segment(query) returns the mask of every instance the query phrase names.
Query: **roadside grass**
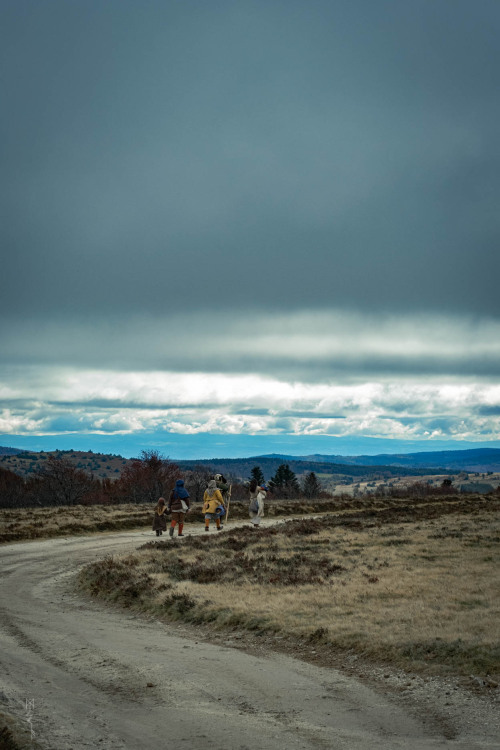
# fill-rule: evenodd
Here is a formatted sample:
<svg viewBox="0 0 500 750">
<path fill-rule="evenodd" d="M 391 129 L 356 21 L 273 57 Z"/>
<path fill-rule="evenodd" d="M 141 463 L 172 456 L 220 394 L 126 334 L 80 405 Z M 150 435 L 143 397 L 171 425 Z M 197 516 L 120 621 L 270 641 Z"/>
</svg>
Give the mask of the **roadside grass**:
<svg viewBox="0 0 500 750">
<path fill-rule="evenodd" d="M 79 574 L 79 587 L 92 595 L 169 620 L 182 620 L 223 630 L 234 629 L 272 633 L 310 644 L 317 654 L 351 650 L 371 660 L 429 674 L 480 674 L 492 677 L 500 675 L 500 499 L 471 496 L 418 504 L 401 503 L 326 515 L 319 519 L 295 520 L 261 529 L 242 527 L 218 534 L 148 543 L 130 556 L 110 557 L 86 567 Z"/>
<path fill-rule="evenodd" d="M 76 505 L 72 506 L 44 507 L 0 510 L 0 542 L 10 542 L 79 534 L 89 534 L 101 531 L 124 530 L 151 524 L 152 512 L 148 506 L 140 505 L 89 506 Z"/>
<path fill-rule="evenodd" d="M 19 745 L 16 740 L 11 730 L 8 726 L 5 725 L 0 727 L 0 750 L 19 750 Z"/>
<path fill-rule="evenodd" d="M 77 505 L 70 506 L 36 507 L 13 509 L 0 509 L 0 543 L 74 535 L 142 528 L 151 529 L 155 504 Z M 375 512 L 385 508 L 395 508 L 408 503 L 406 499 L 379 497 L 353 498 L 347 497 L 305 500 L 278 500 L 274 499 L 266 501 L 266 516 L 271 518 L 324 513 L 350 513 L 365 509 Z M 248 519 L 248 502 L 232 501 L 230 508 L 230 520 Z M 193 504 L 191 512 L 185 518 L 187 524 L 201 524 L 203 520 L 202 504 Z M 418 504 L 432 506 L 437 499 L 431 497 L 419 499 Z M 450 495 L 445 500 L 451 504 L 462 501 L 462 497 Z"/>
<path fill-rule="evenodd" d="M 31 732 L 25 720 L 18 715 L 13 714 L 0 709 L 0 750 L 40 750 L 40 744 L 31 736 Z"/>
<path fill-rule="evenodd" d="M 0 543 L 4 543 L 34 539 L 52 538 L 60 536 L 84 534 L 142 528 L 151 529 L 154 512 L 154 504 L 77 505 L 70 506 L 34 507 L 15 509 L 0 509 Z M 201 505 L 193 507 L 193 511 L 186 518 L 187 523 L 202 523 Z M 240 503 L 240 507 L 232 508 L 232 517 L 237 518 L 247 517 L 246 506 Z M 297 511 L 297 505 L 282 509 L 284 516 Z"/>
<path fill-rule="evenodd" d="M 46 507 L 35 507 L 15 509 L 0 509 L 0 543 L 73 535 L 141 528 L 151 529 L 154 512 L 154 505 L 142 504 L 118 504 L 116 505 L 81 505 Z M 308 502 L 305 506 L 296 501 L 284 502 L 275 501 L 266 505 L 267 516 L 288 516 L 300 513 L 324 512 L 333 508 L 342 508 L 342 502 L 320 501 Z M 231 520 L 248 518 L 247 503 L 233 502 L 230 509 Z M 202 504 L 195 505 L 185 519 L 187 524 L 203 524 Z"/>
</svg>

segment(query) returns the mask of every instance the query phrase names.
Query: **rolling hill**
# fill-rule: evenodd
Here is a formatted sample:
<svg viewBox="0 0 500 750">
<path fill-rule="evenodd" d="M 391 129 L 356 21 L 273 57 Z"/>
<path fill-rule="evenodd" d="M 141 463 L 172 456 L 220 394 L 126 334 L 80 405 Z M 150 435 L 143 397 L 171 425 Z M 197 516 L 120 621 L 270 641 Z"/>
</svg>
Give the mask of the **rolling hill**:
<svg viewBox="0 0 500 750">
<path fill-rule="evenodd" d="M 420 452 L 405 454 L 381 454 L 372 456 L 364 455 L 356 456 L 316 455 L 300 458 L 326 463 L 338 463 L 367 466 L 378 466 L 382 465 L 411 468 L 441 468 L 456 471 L 482 472 L 489 471 L 500 471 L 500 449 L 485 448 L 478 449 Z"/>
<path fill-rule="evenodd" d="M 362 479 L 390 479 L 407 475 L 418 476 L 459 472 L 500 472 L 500 449 L 481 448 L 467 450 L 424 452 L 405 454 L 388 454 L 351 456 L 314 454 L 309 456 L 297 456 L 282 454 L 271 454 L 233 459 L 221 458 L 176 461 L 182 470 L 197 467 L 229 475 L 237 479 L 247 480 L 254 465 L 260 465 L 267 481 L 274 475 L 279 465 L 286 462 L 298 476 L 313 471 L 319 475 L 327 475 L 354 481 Z M 131 460 L 117 455 L 77 451 L 35 452 L 0 446 L 0 465 L 26 477 L 39 470 L 49 455 L 58 455 L 72 462 L 77 467 L 100 478 L 118 478 L 122 470 Z"/>
</svg>

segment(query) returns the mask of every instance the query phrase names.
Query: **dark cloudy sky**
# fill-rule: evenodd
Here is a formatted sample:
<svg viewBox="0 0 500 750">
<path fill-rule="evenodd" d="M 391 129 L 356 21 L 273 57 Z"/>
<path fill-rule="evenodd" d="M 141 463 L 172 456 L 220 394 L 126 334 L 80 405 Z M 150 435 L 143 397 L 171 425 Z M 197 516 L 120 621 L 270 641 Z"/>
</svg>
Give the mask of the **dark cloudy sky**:
<svg viewBox="0 0 500 750">
<path fill-rule="evenodd" d="M 321 452 L 345 452 L 363 438 L 381 438 L 393 447 L 494 442 L 500 438 L 500 209 L 500 5 L 497 0 L 259 0 L 81 0 L 3 0 L 0 6 L 1 97 L 0 142 L 1 239 L 0 442 L 7 445 L 99 445 L 167 446 L 171 456 L 202 451 L 260 436 L 263 451 L 290 444 L 322 446 Z"/>
</svg>

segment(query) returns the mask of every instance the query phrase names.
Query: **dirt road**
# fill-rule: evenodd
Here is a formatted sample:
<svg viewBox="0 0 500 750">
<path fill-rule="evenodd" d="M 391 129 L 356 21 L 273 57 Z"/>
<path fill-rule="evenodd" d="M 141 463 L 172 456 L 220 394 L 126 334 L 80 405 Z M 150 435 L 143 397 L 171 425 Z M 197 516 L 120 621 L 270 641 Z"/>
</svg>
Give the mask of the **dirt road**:
<svg viewBox="0 0 500 750">
<path fill-rule="evenodd" d="M 257 656 L 223 645 L 194 640 L 193 632 L 89 603 L 70 593 L 73 579 L 80 565 L 114 553 L 130 551 L 153 537 L 149 531 L 54 539 L 0 546 L 0 708 L 31 724 L 40 747 L 49 750 L 100 748 L 104 750 L 130 750 L 168 748 L 231 750 L 331 749 L 346 750 L 431 750 L 438 747 L 453 750 L 499 750 L 498 733 L 485 720 L 465 722 L 459 731 L 443 731 L 386 695 L 334 670 L 314 666 L 280 654 Z"/>
</svg>

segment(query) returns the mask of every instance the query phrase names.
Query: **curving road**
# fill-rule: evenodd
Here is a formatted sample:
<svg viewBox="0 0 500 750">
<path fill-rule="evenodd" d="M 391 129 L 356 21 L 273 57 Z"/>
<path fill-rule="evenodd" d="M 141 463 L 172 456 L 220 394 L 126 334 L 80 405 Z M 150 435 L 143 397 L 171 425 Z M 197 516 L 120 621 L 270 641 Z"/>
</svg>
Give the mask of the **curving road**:
<svg viewBox="0 0 500 750">
<path fill-rule="evenodd" d="M 26 721 L 30 719 L 39 745 L 48 750 L 79 750 L 85 748 L 120 750 L 172 748 L 190 750 L 292 750 L 299 749 L 378 750 L 404 749 L 497 750 L 500 746 L 493 730 L 484 726 L 448 739 L 384 695 L 332 669 L 319 668 L 280 654 L 260 657 L 220 645 L 193 640 L 174 627 L 84 601 L 71 593 L 71 582 L 79 566 L 109 554 L 132 550 L 151 537 L 151 532 L 131 532 L 20 543 L 0 547 L 0 707 Z"/>
</svg>

